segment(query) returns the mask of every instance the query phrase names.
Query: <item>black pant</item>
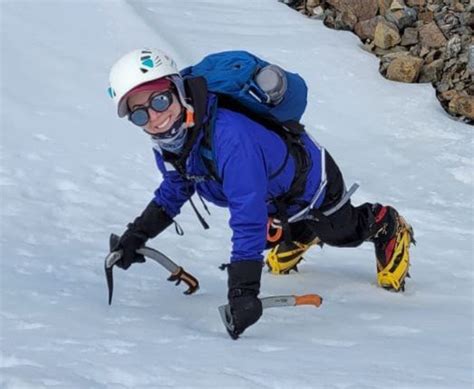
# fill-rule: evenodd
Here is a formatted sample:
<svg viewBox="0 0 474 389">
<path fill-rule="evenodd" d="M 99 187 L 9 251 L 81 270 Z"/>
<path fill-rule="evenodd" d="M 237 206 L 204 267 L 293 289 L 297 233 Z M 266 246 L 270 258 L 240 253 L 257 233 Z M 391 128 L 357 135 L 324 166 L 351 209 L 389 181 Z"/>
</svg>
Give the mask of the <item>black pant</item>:
<svg viewBox="0 0 474 389">
<path fill-rule="evenodd" d="M 326 150 L 326 164 L 327 186 L 325 198 L 319 209 L 310 211 L 309 219 L 290 224 L 292 239 L 304 243 L 311 242 L 317 236 L 322 242 L 331 246 L 344 247 L 357 247 L 373 235 L 373 231 L 375 220 L 372 210 L 373 204 L 368 203 L 355 207 L 351 204 L 350 200 L 341 208 L 336 212 L 329 216 L 323 215 L 323 212 L 332 208 L 336 205 L 344 194 L 344 182 L 342 174 L 336 163 Z"/>
</svg>

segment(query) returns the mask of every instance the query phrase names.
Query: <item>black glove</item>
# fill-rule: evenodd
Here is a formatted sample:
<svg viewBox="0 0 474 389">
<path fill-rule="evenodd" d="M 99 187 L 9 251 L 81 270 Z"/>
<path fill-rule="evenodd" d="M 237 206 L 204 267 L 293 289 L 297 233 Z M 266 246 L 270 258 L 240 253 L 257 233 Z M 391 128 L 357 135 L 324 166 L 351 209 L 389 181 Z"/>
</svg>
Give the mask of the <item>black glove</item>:
<svg viewBox="0 0 474 389">
<path fill-rule="evenodd" d="M 260 282 L 262 270 L 262 262 L 258 261 L 241 261 L 232 263 L 228 267 L 228 298 L 234 327 L 234 331 L 229 333 L 232 338 L 237 339 L 239 335 L 243 333 L 245 329 L 257 322 L 262 314 L 262 304 L 258 296 L 260 288 Z"/>
<path fill-rule="evenodd" d="M 117 266 L 125 270 L 129 268 L 132 263 L 141 262 L 145 262 L 144 256 L 137 253 L 136 251 L 143 246 L 147 240 L 155 237 L 169 226 L 173 221 L 164 210 L 164 209 L 152 200 L 139 217 L 136 218 L 134 222 L 129 224 L 127 229 L 120 238 L 116 246 L 111 251 L 123 250 L 121 259 L 115 263 Z"/>
</svg>

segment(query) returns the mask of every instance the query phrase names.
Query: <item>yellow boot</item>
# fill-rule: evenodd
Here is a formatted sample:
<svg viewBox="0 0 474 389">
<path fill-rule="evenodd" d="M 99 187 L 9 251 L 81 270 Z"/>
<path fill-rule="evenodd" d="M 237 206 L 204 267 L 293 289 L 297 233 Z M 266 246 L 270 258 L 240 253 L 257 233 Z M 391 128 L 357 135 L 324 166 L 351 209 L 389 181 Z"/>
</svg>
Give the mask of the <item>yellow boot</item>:
<svg viewBox="0 0 474 389">
<path fill-rule="evenodd" d="M 410 264 L 409 248 L 411 243 L 415 244 L 413 229 L 398 213 L 394 208 L 387 206 L 379 209 L 376 215 L 376 219 L 379 229 L 371 240 L 374 242 L 377 261 L 377 281 L 380 286 L 386 289 L 396 291 L 405 291 L 405 278 L 410 276 L 408 272 Z"/>
<path fill-rule="evenodd" d="M 303 259 L 303 254 L 313 245 L 320 243 L 319 239 L 315 238 L 314 240 L 306 244 L 300 242 L 292 241 L 289 245 L 283 241 L 271 249 L 267 255 L 266 262 L 270 272 L 273 274 L 287 274 L 292 270 L 298 271 L 297 266 L 299 262 Z"/>
</svg>

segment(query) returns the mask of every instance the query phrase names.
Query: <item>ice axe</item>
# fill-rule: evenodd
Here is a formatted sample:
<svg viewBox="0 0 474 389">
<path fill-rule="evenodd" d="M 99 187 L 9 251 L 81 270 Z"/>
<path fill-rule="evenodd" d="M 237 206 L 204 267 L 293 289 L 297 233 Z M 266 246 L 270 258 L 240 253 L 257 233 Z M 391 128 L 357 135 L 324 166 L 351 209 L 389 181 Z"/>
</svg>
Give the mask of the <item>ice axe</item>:
<svg viewBox="0 0 474 389">
<path fill-rule="evenodd" d="M 137 253 L 142 255 L 145 257 L 153 260 L 168 270 L 171 274 L 167 280 L 172 282 L 175 281 L 177 286 L 181 281 L 188 285 L 188 289 L 182 293 L 189 295 L 195 293 L 199 288 L 199 281 L 193 276 L 187 272 L 180 266 L 175 263 L 163 253 L 150 247 L 145 246 L 137 250 Z M 110 306 L 112 302 L 113 290 L 113 267 L 117 261 L 119 261 L 122 255 L 121 250 L 110 252 L 105 259 L 104 265 L 108 289 L 108 301 Z M 111 233 L 109 241 L 110 250 L 113 250 L 120 238 L 116 235 Z"/>
<path fill-rule="evenodd" d="M 322 297 L 316 294 L 298 295 L 269 296 L 259 299 L 262 303 L 262 308 L 265 309 L 275 307 L 282 307 L 306 305 L 311 305 L 319 308 L 323 301 Z M 235 333 L 235 328 L 232 317 L 230 306 L 231 305 L 227 304 L 218 307 L 221 318 L 231 338 L 235 340 L 240 336 Z"/>
</svg>

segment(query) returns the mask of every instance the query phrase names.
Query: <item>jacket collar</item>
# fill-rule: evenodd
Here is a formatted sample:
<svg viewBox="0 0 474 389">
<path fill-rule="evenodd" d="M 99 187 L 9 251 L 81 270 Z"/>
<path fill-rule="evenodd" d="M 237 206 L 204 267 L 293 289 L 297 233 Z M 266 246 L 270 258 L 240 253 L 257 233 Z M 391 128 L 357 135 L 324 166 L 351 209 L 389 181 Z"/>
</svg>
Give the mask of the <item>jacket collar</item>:
<svg viewBox="0 0 474 389">
<path fill-rule="evenodd" d="M 188 136 L 183 148 L 182 152 L 178 155 L 163 150 L 163 156 L 164 160 L 173 164 L 180 173 L 184 173 L 184 169 L 186 161 L 201 131 L 203 124 L 207 120 L 208 100 L 208 92 L 206 80 L 202 77 L 185 78 L 184 83 L 187 97 L 190 99 L 190 103 L 194 108 L 194 126 L 188 129 Z"/>
</svg>

